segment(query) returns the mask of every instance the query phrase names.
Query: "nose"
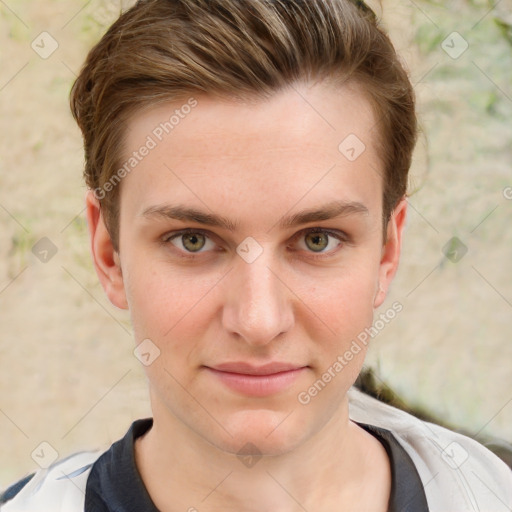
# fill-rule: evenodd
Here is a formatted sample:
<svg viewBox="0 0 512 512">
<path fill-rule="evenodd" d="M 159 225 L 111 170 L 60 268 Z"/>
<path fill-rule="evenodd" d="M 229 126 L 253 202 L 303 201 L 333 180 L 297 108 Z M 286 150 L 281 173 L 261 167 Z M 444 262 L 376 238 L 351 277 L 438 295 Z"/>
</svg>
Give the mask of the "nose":
<svg viewBox="0 0 512 512">
<path fill-rule="evenodd" d="M 266 250 L 254 262 L 248 263 L 241 258 L 236 263 L 227 280 L 227 291 L 223 311 L 223 326 L 231 335 L 236 335 L 250 345 L 266 345 L 282 333 L 288 332 L 293 325 L 294 320 L 292 299 L 293 295 L 285 284 L 284 276 L 279 276 L 278 266 L 272 263 L 271 258 L 266 256 Z"/>
</svg>

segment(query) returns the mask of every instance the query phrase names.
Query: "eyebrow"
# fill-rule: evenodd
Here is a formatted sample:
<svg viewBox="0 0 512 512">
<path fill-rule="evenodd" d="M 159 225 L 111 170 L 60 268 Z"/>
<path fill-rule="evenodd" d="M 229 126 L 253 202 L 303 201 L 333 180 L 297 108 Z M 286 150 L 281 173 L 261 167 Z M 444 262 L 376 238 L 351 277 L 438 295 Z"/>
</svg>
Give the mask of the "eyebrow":
<svg viewBox="0 0 512 512">
<path fill-rule="evenodd" d="M 362 215 L 360 214 L 369 215 L 369 210 L 363 203 L 355 201 L 336 200 L 328 203 L 324 206 L 320 208 L 307 209 L 283 218 L 277 223 L 280 228 L 285 229 L 316 221 L 322 221 L 355 214 Z M 223 216 L 180 205 L 175 206 L 166 204 L 153 206 L 147 208 L 142 212 L 141 216 L 147 218 L 158 217 L 183 221 L 195 222 L 209 226 L 222 228 L 232 232 L 235 232 L 239 226 L 239 222 L 234 222 Z"/>
</svg>

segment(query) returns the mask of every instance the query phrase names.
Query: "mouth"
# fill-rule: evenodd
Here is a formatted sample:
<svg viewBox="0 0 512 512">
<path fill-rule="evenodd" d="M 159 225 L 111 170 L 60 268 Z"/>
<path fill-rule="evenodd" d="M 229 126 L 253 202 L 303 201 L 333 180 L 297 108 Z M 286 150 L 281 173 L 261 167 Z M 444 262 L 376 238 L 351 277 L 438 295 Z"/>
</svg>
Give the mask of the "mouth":
<svg viewBox="0 0 512 512">
<path fill-rule="evenodd" d="M 223 363 L 212 367 L 204 366 L 205 370 L 217 380 L 230 389 L 238 393 L 248 396 L 266 396 L 283 391 L 290 387 L 299 376 L 306 372 L 309 367 L 294 364 L 277 362 L 268 364 L 261 366 L 256 366 L 243 362 L 235 362 L 233 363 Z"/>
<path fill-rule="evenodd" d="M 296 370 L 307 366 L 303 365 L 283 362 L 273 362 L 258 366 L 248 363 L 240 361 L 241 362 L 229 362 L 211 366 L 212 369 L 225 372 L 247 375 L 271 375 L 283 372 Z"/>
</svg>

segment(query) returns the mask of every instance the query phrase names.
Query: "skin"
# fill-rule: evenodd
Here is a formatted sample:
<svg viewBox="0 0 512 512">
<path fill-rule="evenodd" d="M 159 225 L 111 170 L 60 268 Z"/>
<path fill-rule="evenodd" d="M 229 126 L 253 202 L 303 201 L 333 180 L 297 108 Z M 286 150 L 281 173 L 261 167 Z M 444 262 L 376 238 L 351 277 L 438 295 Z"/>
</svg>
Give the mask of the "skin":
<svg viewBox="0 0 512 512">
<path fill-rule="evenodd" d="M 135 444 L 136 463 L 150 495 L 160 511 L 190 510 L 211 511 L 246 511 L 353 510 L 386 511 L 391 482 L 389 460 L 380 442 L 349 419 L 346 393 L 355 380 L 364 362 L 365 346 L 308 405 L 300 404 L 297 398 L 331 366 L 365 327 L 371 326 L 375 307 L 381 306 L 397 268 L 406 213 L 405 198 L 397 205 L 387 226 L 387 242 L 382 237 L 382 164 L 377 150 L 374 113 L 358 88 L 319 83 L 298 85 L 279 92 L 267 101 L 238 102 L 196 95 L 198 105 L 121 182 L 119 254 L 115 252 L 93 192 L 86 195 L 87 213 L 94 263 L 105 292 L 114 305 L 130 311 L 137 344 L 149 337 L 161 353 L 146 369 L 155 426 Z M 279 360 L 307 367 L 288 388 L 265 397 L 250 397 L 230 389 L 203 366 L 243 360 L 257 365 Z M 143 144 L 149 133 L 184 102 L 157 106 L 138 113 L 129 122 L 126 140 L 126 156 Z M 143 215 L 146 209 L 167 204 L 188 206 L 223 216 L 238 225 L 235 231 L 167 218 L 162 215 Z M 280 227 L 278 220 L 306 209 L 321 209 L 334 200 L 362 203 L 367 210 L 291 227 Z M 337 148 L 348 134 L 357 134 L 367 149 L 352 163 Z M 249 236 L 264 250 L 251 264 L 244 260 L 235 250 Z M 246 467 L 236 453 L 248 442 L 255 446 L 263 456 L 253 467 Z M 304 232 L 311 227 L 346 233 L 343 243 L 333 236 L 317 239 Z M 168 238 L 185 227 L 205 230 L 187 245 L 183 237 Z"/>
</svg>

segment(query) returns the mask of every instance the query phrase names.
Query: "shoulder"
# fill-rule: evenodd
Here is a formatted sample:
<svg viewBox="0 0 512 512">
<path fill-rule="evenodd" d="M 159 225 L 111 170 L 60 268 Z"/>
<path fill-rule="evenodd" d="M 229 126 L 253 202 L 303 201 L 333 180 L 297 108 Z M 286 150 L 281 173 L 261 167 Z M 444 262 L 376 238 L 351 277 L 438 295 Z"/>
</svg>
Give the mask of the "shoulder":
<svg viewBox="0 0 512 512">
<path fill-rule="evenodd" d="M 423 421 L 401 410 L 374 399 L 353 387 L 348 391 L 350 417 L 351 419 L 380 427 L 389 430 L 412 459 L 422 480 L 431 512 L 454 510 L 461 512 L 477 510 L 483 510 L 491 512 L 510 511 L 512 507 L 512 471 L 505 463 L 484 446 L 471 438 L 431 423 Z"/>
<path fill-rule="evenodd" d="M 86 502 L 86 498 L 98 505 L 98 493 L 102 493 L 102 486 L 109 482 L 116 488 L 118 481 L 120 464 L 132 469 L 135 476 L 137 471 L 134 465 L 133 446 L 135 438 L 147 431 L 152 425 L 152 417 L 134 421 L 123 438 L 116 441 L 107 450 L 86 451 L 77 453 L 56 462 L 46 469 L 42 469 L 24 478 L 7 489 L 0 497 L 0 509 L 4 512 L 83 512 Z M 138 480 L 136 475 L 133 480 Z"/>
<path fill-rule="evenodd" d="M 66 458 L 56 462 L 46 469 L 42 469 L 24 478 L 11 486 L 0 495 L 1 508 L 3 512 L 40 512 L 50 510 L 54 512 L 64 511 L 69 512 L 82 512 L 87 479 L 92 466 L 102 453 L 102 451 L 89 451 L 74 454 Z"/>
<path fill-rule="evenodd" d="M 30 480 L 36 473 L 32 473 L 23 478 L 11 485 L 4 491 L 0 493 L 0 505 L 4 504 L 8 501 L 12 500 Z"/>
</svg>

